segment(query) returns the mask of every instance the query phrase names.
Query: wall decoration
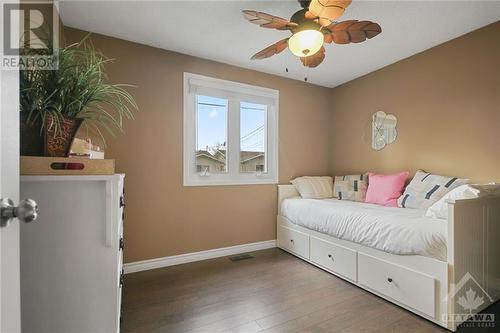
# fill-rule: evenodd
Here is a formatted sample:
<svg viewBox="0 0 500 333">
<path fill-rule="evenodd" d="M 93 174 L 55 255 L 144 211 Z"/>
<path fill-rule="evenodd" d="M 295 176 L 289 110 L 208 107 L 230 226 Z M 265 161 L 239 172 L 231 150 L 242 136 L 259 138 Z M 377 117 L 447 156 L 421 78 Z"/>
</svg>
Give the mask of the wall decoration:
<svg viewBox="0 0 500 333">
<path fill-rule="evenodd" d="M 387 145 L 392 143 L 396 140 L 397 136 L 397 120 L 396 116 L 391 114 L 387 114 L 383 111 L 378 111 L 372 115 L 372 148 L 375 150 L 381 150 Z"/>
</svg>

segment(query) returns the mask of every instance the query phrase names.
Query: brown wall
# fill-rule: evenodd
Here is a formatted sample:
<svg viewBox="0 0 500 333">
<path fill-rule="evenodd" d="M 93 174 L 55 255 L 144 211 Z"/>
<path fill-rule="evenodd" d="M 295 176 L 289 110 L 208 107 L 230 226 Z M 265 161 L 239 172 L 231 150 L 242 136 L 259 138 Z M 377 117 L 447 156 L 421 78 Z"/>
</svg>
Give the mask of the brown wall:
<svg viewBox="0 0 500 333">
<path fill-rule="evenodd" d="M 135 120 L 126 123 L 126 134 L 110 140 L 106 152 L 107 157 L 116 159 L 117 172 L 126 173 L 126 187 L 127 201 L 125 226 L 126 262 L 167 256 L 234 245 L 275 239 L 275 219 L 277 214 L 276 185 L 264 185 L 217 187 L 182 187 L 183 72 L 189 72 L 276 89 L 280 90 L 280 165 L 279 176 L 281 182 L 286 182 L 295 176 L 307 174 L 325 175 L 328 171 L 329 94 L 329 89 L 279 77 L 154 48 L 100 35 L 93 35 L 94 46 L 109 57 L 117 59 L 107 69 L 111 82 L 138 85 L 132 91 L 140 108 Z M 74 42 L 83 36 L 82 32 L 67 28 L 64 35 L 69 42 Z"/>
<path fill-rule="evenodd" d="M 466 177 L 479 181 L 500 180 L 500 21 L 433 48 L 333 89 L 330 101 L 332 115 L 330 137 L 330 173 L 335 174 L 370 171 L 381 172 L 392 172 L 402 170 L 414 171 L 420 168 L 436 173 Z M 371 115 L 378 110 L 396 115 L 398 119 L 398 136 L 397 141 L 378 152 L 371 149 Z"/>
</svg>

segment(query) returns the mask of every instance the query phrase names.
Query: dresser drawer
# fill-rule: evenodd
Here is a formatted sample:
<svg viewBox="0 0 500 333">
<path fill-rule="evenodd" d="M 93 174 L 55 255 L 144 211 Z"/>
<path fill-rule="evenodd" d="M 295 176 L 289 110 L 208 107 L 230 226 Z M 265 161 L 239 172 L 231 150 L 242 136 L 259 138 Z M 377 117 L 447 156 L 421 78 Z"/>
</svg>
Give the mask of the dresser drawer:
<svg viewBox="0 0 500 333">
<path fill-rule="evenodd" d="M 279 247 L 296 254 L 309 260 L 309 235 L 280 225 L 277 230 L 278 238 L 278 245 Z"/>
<path fill-rule="evenodd" d="M 356 281 L 357 261 L 357 252 L 349 249 L 315 237 L 310 237 L 310 260 L 328 270 L 341 275 L 353 281 Z"/>
<path fill-rule="evenodd" d="M 402 303 L 410 307 L 434 318 L 435 316 L 435 279 L 430 276 L 419 273 L 402 267 L 364 254 L 358 253 L 358 282 L 362 285 Z"/>
</svg>

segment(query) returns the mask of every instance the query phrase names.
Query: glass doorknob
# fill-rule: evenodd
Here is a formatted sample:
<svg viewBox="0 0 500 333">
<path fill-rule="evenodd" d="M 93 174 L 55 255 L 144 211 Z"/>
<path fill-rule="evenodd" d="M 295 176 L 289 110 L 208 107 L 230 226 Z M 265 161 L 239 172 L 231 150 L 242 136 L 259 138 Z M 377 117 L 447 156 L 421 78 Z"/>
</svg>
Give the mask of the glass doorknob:
<svg viewBox="0 0 500 333">
<path fill-rule="evenodd" d="M 30 199 L 26 199 L 21 201 L 18 206 L 14 206 L 14 202 L 8 198 L 2 198 L 0 201 L 0 217 L 1 227 L 8 226 L 12 220 L 16 218 L 22 222 L 28 223 L 36 221 L 38 214 L 38 205 L 34 200 Z"/>
</svg>

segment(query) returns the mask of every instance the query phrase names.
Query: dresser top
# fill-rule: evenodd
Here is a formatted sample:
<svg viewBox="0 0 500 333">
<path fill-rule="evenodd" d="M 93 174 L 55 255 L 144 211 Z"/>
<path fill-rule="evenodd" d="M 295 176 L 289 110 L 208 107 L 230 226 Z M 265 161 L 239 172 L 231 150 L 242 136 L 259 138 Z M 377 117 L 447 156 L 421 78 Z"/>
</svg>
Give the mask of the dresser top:
<svg viewBox="0 0 500 333">
<path fill-rule="evenodd" d="M 20 181 L 23 182 L 52 181 L 117 181 L 122 180 L 125 176 L 125 174 L 115 174 L 111 175 L 32 175 L 20 176 Z"/>
</svg>

